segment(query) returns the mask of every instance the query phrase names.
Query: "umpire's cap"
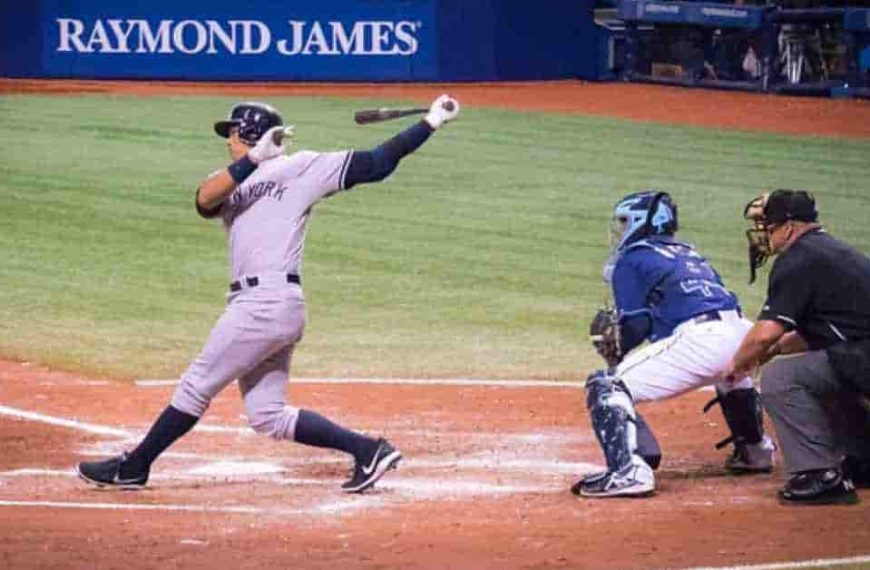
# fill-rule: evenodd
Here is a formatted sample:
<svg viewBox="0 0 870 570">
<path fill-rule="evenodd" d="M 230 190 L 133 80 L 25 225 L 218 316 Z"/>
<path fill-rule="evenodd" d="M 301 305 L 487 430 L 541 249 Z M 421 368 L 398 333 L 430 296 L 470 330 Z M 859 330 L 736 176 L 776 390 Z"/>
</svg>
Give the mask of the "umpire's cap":
<svg viewBox="0 0 870 570">
<path fill-rule="evenodd" d="M 768 223 L 781 224 L 788 221 L 817 222 L 818 216 L 814 197 L 810 192 L 802 190 L 778 189 L 770 194 L 764 207 L 764 218 Z"/>
<path fill-rule="evenodd" d="M 259 102 L 243 102 L 234 105 L 227 120 L 217 121 L 214 125 L 215 132 L 220 136 L 225 138 L 229 137 L 231 127 L 237 127 L 240 140 L 252 147 L 269 129 L 276 126 L 283 125 L 283 120 L 280 114 L 270 105 Z"/>
</svg>

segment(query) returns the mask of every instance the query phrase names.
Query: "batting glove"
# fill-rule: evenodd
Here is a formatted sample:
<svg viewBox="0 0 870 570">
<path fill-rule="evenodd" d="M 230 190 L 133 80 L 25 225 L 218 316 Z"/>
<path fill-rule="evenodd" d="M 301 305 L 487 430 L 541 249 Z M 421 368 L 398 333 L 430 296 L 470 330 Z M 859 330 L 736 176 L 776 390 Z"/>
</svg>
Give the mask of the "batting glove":
<svg viewBox="0 0 870 570">
<path fill-rule="evenodd" d="M 458 101 L 445 93 L 433 101 L 428 112 L 423 119 L 433 128 L 437 130 L 444 124 L 457 118 L 460 110 L 460 106 Z"/>
<path fill-rule="evenodd" d="M 294 128 L 291 124 L 287 126 L 277 126 L 270 129 L 259 139 L 255 146 L 248 151 L 248 158 L 255 164 L 259 164 L 264 161 L 274 158 L 283 154 L 286 146 L 291 145 Z"/>
</svg>

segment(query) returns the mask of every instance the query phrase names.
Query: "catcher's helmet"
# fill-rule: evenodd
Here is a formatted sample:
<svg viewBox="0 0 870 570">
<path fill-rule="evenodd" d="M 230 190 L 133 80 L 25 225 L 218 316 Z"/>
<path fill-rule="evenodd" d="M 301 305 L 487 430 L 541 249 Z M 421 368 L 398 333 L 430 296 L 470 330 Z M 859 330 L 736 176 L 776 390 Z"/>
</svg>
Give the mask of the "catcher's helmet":
<svg viewBox="0 0 870 570">
<path fill-rule="evenodd" d="M 228 119 L 216 122 L 214 126 L 215 131 L 220 137 L 229 138 L 231 127 L 238 127 L 239 138 L 246 144 L 252 146 L 272 127 L 283 125 L 282 118 L 276 109 L 264 103 L 256 102 L 242 102 L 233 106 Z"/>
<path fill-rule="evenodd" d="M 615 250 L 621 250 L 626 246 L 645 237 L 653 235 L 672 235 L 678 230 L 678 212 L 676 204 L 668 193 L 654 190 L 648 190 L 627 195 L 618 202 L 614 209 L 611 231 L 611 240 Z"/>
</svg>

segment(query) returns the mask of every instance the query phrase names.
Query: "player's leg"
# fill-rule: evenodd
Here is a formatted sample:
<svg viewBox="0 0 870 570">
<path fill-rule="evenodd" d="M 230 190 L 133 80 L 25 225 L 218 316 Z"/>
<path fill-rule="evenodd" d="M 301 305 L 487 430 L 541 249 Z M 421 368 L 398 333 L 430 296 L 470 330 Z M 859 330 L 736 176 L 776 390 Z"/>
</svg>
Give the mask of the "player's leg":
<svg viewBox="0 0 870 570">
<path fill-rule="evenodd" d="M 319 413 L 305 409 L 298 409 L 286 403 L 286 389 L 293 351 L 292 345 L 272 355 L 255 368 L 239 379 L 239 388 L 243 397 L 250 425 L 255 431 L 280 440 L 292 440 L 306 445 L 343 451 L 353 456 L 355 463 L 354 476 L 342 487 L 349 492 L 360 492 L 372 486 L 389 469 L 396 466 L 401 457 L 400 452 L 384 439 L 375 439 L 348 429 L 333 422 Z"/>
<path fill-rule="evenodd" d="M 769 473 L 773 470 L 775 446 L 771 438 L 764 433 L 762 409 L 760 395 L 754 387 L 751 378 L 745 378 L 736 384 L 721 383 L 714 385 L 718 396 L 704 407 L 705 413 L 715 402 L 720 405 L 723 416 L 730 431 L 730 436 L 715 445 L 718 450 L 731 442 L 734 449 L 725 462 L 725 469 L 734 474 Z"/>
<path fill-rule="evenodd" d="M 858 502 L 851 483 L 844 475 L 841 466 L 843 445 L 834 429 L 833 415 L 843 412 L 831 403 L 843 388 L 830 365 L 825 351 L 811 351 L 797 355 L 772 361 L 764 369 L 762 375 L 762 402 L 775 427 L 790 478 L 779 494 L 783 500 L 793 502 L 820 503 Z"/>
<path fill-rule="evenodd" d="M 680 327 L 673 336 L 633 354 L 618 368 L 618 373 L 628 387 L 637 402 L 657 400 L 674 397 L 706 385 L 716 385 L 718 396 L 713 403 L 720 403 L 726 423 L 731 431 L 731 436 L 717 445 L 717 449 L 733 441 L 734 449 L 725 462 L 726 469 L 733 473 L 766 473 L 771 471 L 775 447 L 771 439 L 764 434 L 760 400 L 751 377 L 746 377 L 734 384 L 718 383 L 722 372 L 751 324 L 733 312 L 726 312 L 720 321 L 711 321 L 700 324 L 688 323 Z"/>
<path fill-rule="evenodd" d="M 572 492 L 588 497 L 643 496 L 651 494 L 654 490 L 654 476 L 651 468 L 637 453 L 637 443 L 636 414 L 631 396 L 623 383 L 606 371 L 598 371 L 590 376 L 586 383 L 587 402 L 593 429 L 604 453 L 607 466 L 607 473 L 585 478 L 572 487 Z"/>
<path fill-rule="evenodd" d="M 213 328 L 203 349 L 182 377 L 169 405 L 152 425 L 145 437 L 133 451 L 106 460 L 80 463 L 77 468 L 79 475 L 88 482 L 103 486 L 130 488 L 143 487 L 147 481 L 152 463 L 172 444 L 191 430 L 216 395 L 227 385 L 255 366 L 269 355 L 300 336 L 304 320 L 304 305 L 299 301 L 288 301 L 287 306 L 231 302 Z M 283 328 L 275 325 L 282 318 L 288 321 Z M 287 319 L 291 315 L 296 315 L 296 319 Z"/>
</svg>

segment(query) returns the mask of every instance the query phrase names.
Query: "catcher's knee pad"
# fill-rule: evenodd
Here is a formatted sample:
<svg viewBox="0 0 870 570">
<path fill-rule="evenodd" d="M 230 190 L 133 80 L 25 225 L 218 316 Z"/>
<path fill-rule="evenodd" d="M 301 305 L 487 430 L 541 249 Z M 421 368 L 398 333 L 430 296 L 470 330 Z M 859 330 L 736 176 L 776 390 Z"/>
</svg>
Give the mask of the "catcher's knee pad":
<svg viewBox="0 0 870 570">
<path fill-rule="evenodd" d="M 760 396 L 755 388 L 725 390 L 717 386 L 717 397 L 705 406 L 704 411 L 708 411 L 715 403 L 719 403 L 725 420 L 732 435 L 715 445 L 718 449 L 733 441 L 735 445 L 756 444 L 762 441 L 764 435 L 763 426 L 763 416 Z"/>
<path fill-rule="evenodd" d="M 609 471 L 616 471 L 630 462 L 632 453 L 636 450 L 637 443 L 635 419 L 636 415 L 631 397 L 623 383 L 605 371 L 598 371 L 589 376 L 586 383 L 587 397 L 587 406 L 589 410 L 594 431 L 604 452 Z"/>
</svg>

